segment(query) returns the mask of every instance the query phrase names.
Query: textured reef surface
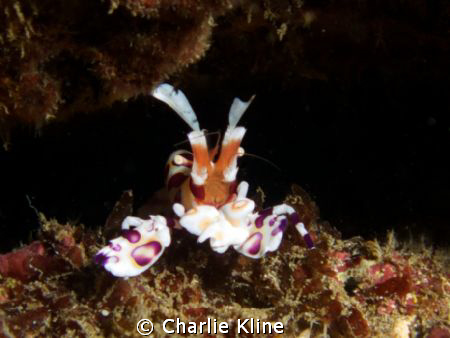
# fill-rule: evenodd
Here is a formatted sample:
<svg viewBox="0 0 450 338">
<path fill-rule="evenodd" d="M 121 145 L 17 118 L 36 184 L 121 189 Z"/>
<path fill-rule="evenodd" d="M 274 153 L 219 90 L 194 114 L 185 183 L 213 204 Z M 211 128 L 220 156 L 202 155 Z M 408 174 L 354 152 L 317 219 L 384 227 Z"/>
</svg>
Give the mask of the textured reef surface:
<svg viewBox="0 0 450 338">
<path fill-rule="evenodd" d="M 322 81 L 336 80 L 344 85 L 365 78 L 374 66 L 388 81 L 419 76 L 425 81 L 442 79 L 448 68 L 448 19 L 450 12 L 448 2 L 436 0 L 431 4 L 424 0 L 405 1 L 393 0 L 388 3 L 358 1 L 309 3 L 305 1 L 236 1 L 230 0 L 196 1 L 168 0 L 159 1 L 137 0 L 82 1 L 72 0 L 62 1 L 2 0 L 0 15 L 0 119 L 2 123 L 1 136 L 8 142 L 10 129 L 18 124 L 28 124 L 38 128 L 55 119 L 64 120 L 75 112 L 89 112 L 110 106 L 113 102 L 124 101 L 149 92 L 155 85 L 170 76 L 184 72 L 187 66 L 196 62 L 208 52 L 209 63 L 201 72 L 195 70 L 183 75 L 184 81 L 202 87 L 211 76 L 232 86 L 248 82 L 241 74 L 250 73 L 252 79 L 262 80 L 269 78 L 274 85 L 295 84 L 300 78 Z M 434 62 L 431 68 L 425 65 L 431 58 Z M 395 87 L 401 84 L 391 83 Z"/>
<path fill-rule="evenodd" d="M 113 277 L 93 264 L 91 257 L 105 241 L 105 234 L 118 232 L 120 219 L 131 211 L 132 196 L 129 192 L 125 193 L 112 212 L 104 228 L 96 232 L 68 224 L 60 224 L 41 215 L 42 227 L 36 241 L 13 252 L 0 256 L 0 331 L 7 336 L 29 335 L 34 336 L 59 335 L 82 336 L 137 336 L 136 325 L 140 319 L 147 318 L 153 321 L 156 336 L 163 336 L 162 323 L 166 318 L 179 318 L 185 322 L 200 322 L 212 318 L 229 323 L 230 330 L 227 336 L 236 336 L 238 319 L 253 318 L 271 322 L 283 322 L 286 335 L 302 337 L 322 337 L 324 333 L 334 337 L 407 337 L 411 336 L 449 337 L 450 276 L 448 270 L 448 258 L 445 254 L 413 243 L 397 243 L 393 234 L 389 233 L 385 242 L 367 241 L 357 237 L 342 241 L 338 231 L 319 218 L 317 206 L 301 188 L 294 185 L 286 200 L 302 215 L 318 247 L 308 251 L 296 232 L 291 227 L 279 250 L 259 260 L 252 260 L 229 250 L 223 255 L 213 253 L 207 245 L 198 245 L 193 237 L 185 232 L 176 233 L 172 244 L 157 264 L 142 275 L 126 280 Z"/>
<path fill-rule="evenodd" d="M 227 2 L 153 1 L 28 1 L 3 0 L 0 15 L 0 44 L 2 48 L 0 60 L 0 120 L 4 126 L 5 138 L 9 128 L 19 123 L 27 123 L 40 127 L 53 118 L 63 119 L 73 112 L 92 111 L 110 105 L 117 100 L 122 101 L 150 91 L 154 85 L 169 75 L 198 60 L 209 46 L 209 39 L 213 24 L 213 17 L 221 13 L 226 7 Z"/>
</svg>

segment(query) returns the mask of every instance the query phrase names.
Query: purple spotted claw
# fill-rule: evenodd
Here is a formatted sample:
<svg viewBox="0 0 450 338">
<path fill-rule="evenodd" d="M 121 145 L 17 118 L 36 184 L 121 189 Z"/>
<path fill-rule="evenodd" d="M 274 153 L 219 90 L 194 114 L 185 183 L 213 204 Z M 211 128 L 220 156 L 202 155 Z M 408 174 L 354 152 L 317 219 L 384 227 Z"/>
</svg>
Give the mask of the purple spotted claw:
<svg viewBox="0 0 450 338">
<path fill-rule="evenodd" d="M 101 265 L 113 275 L 119 277 L 131 277 L 139 275 L 150 267 L 159 259 L 165 248 L 169 245 L 171 240 L 169 228 L 166 219 L 161 216 L 150 216 L 149 220 L 145 220 L 135 217 L 130 216 L 125 218 L 122 224 L 123 232 L 121 236 L 110 241 L 109 245 L 101 249 L 97 254 L 94 259 L 96 263 Z"/>
</svg>

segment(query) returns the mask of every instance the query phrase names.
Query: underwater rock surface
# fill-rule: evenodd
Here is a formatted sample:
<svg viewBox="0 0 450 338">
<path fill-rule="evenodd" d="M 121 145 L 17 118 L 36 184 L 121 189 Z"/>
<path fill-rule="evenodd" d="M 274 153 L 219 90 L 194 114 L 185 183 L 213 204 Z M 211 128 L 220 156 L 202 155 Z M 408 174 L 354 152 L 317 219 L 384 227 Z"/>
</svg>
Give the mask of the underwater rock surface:
<svg viewBox="0 0 450 338">
<path fill-rule="evenodd" d="M 338 4 L 332 1 L 316 3 L 300 1 L 246 1 L 218 0 L 212 1 L 148 0 L 68 1 L 2 0 L 0 15 L 0 134 L 6 144 L 9 140 L 10 129 L 18 125 L 30 125 L 39 129 L 53 119 L 63 120 L 74 113 L 95 111 L 149 92 L 158 83 L 173 75 L 181 76 L 184 82 L 191 82 L 195 87 L 208 88 L 206 81 L 211 77 L 230 86 L 248 84 L 248 80 L 271 86 L 298 85 L 299 80 L 336 81 L 344 86 L 378 72 L 395 88 L 402 85 L 403 80 L 418 77 L 425 81 L 449 81 L 445 77 L 449 69 L 448 21 L 450 10 L 448 2 L 436 0 L 430 3 L 425 0 L 404 1 L 392 0 L 388 4 L 353 0 Z M 210 48 L 207 66 L 200 72 L 196 69 L 186 72 L 186 67 L 201 59 Z M 246 73 L 252 74 L 249 80 L 241 77 Z"/>
<path fill-rule="evenodd" d="M 56 118 L 60 120 L 74 112 L 92 111 L 109 106 L 116 101 L 125 101 L 138 95 L 148 93 L 153 87 L 171 74 L 196 61 L 203 55 L 208 47 L 214 17 L 226 8 L 228 2 L 152 1 L 55 1 L 7 0 L 1 2 L 0 23 L 0 119 L 4 138 L 8 139 L 8 130 L 19 123 L 32 125 L 39 128 L 49 121 Z"/>
<path fill-rule="evenodd" d="M 418 335 L 428 337 L 449 337 L 450 279 L 447 254 L 413 243 L 397 243 L 392 232 L 388 235 L 386 243 L 381 244 L 376 241 L 367 241 L 357 237 L 342 241 L 338 231 L 320 219 L 316 205 L 300 187 L 293 185 L 293 193 L 287 196 L 285 201 L 293 205 L 304 219 L 318 247 L 308 251 L 294 229 L 290 227 L 279 250 L 259 260 L 248 259 L 231 250 L 222 255 L 212 252 L 207 245 L 198 245 L 193 237 L 185 232 L 175 233 L 172 244 L 154 267 L 137 277 L 126 280 L 113 277 L 92 262 L 92 257 L 105 241 L 102 231 L 112 232 L 116 220 L 129 210 L 132 201 L 128 192 L 124 194 L 111 215 L 105 228 L 95 232 L 76 225 L 62 225 L 41 215 L 42 228 L 36 241 L 13 252 L 0 256 L 0 332 L 7 336 L 46 336 L 51 335 L 127 337 L 138 336 L 136 325 L 141 318 L 148 318 L 154 323 L 154 336 L 165 336 L 161 325 L 166 318 L 179 318 L 185 322 L 201 322 L 210 318 L 228 322 L 230 330 L 223 336 L 237 337 L 237 319 L 253 318 L 271 322 L 283 322 L 285 335 L 301 337 L 321 337 L 325 332 L 332 337 L 406 337 Z M 249 333 L 243 336 L 257 336 Z"/>
</svg>

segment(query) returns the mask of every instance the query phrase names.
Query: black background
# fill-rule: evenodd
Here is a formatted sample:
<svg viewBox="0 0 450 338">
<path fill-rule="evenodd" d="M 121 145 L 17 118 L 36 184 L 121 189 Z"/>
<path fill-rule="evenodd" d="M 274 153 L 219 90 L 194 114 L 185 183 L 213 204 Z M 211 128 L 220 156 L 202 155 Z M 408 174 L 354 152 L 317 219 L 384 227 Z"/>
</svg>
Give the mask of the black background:
<svg viewBox="0 0 450 338">
<path fill-rule="evenodd" d="M 183 89 L 197 113 L 202 127 L 212 131 L 225 128 L 228 110 L 234 95 L 246 100 L 255 92 L 256 98 L 240 123 L 248 129 L 243 144 L 247 152 L 266 158 L 278 166 L 281 170 L 253 157 L 243 158 L 240 162 L 240 177 L 249 181 L 252 190 L 261 185 L 268 198 L 267 204 L 279 204 L 288 191 L 290 183 L 298 183 L 311 194 L 320 208 L 322 217 L 341 231 L 345 237 L 361 235 L 366 238 L 383 237 L 388 228 L 407 235 L 427 234 L 432 241 L 441 245 L 447 244 L 450 194 L 449 169 L 449 149 L 450 127 L 447 83 L 409 79 L 392 86 L 387 85 L 383 75 L 372 69 L 357 83 L 345 87 L 334 81 L 303 80 L 297 85 L 281 88 L 275 83 L 247 77 L 243 85 L 229 86 L 212 82 L 205 88 L 190 85 L 180 80 L 179 86 Z M 91 227 L 101 226 L 123 190 L 133 188 L 137 206 L 163 185 L 163 168 L 168 155 L 175 149 L 174 144 L 184 140 L 189 127 L 165 105 L 150 97 L 141 97 L 131 102 L 118 104 L 107 110 L 90 115 L 79 114 L 66 123 L 54 123 L 42 129 L 38 135 L 31 129 L 15 130 L 10 151 L 0 151 L 1 170 L 0 220 L 1 232 L 1 251 L 5 252 L 23 242 L 28 242 L 30 232 L 39 228 L 38 220 L 27 199 L 48 217 L 55 217 L 62 222 L 79 222 Z M 202 72 L 202 63 L 194 70 Z"/>
</svg>

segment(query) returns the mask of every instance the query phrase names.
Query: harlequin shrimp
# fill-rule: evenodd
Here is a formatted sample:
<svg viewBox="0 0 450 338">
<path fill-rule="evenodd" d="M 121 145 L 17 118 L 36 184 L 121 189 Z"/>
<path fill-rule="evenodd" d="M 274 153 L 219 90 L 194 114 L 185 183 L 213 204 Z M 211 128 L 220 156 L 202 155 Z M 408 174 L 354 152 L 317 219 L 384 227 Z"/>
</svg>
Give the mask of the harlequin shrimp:
<svg viewBox="0 0 450 338">
<path fill-rule="evenodd" d="M 314 247 L 313 241 L 294 208 L 286 204 L 281 204 L 259 211 L 255 211 L 255 202 L 247 197 L 249 185 L 244 181 L 237 183 L 237 159 L 245 153 L 241 145 L 246 129 L 236 125 L 252 101 L 253 96 L 247 103 L 235 98 L 230 108 L 227 128 L 219 151 L 218 145 L 210 150 L 206 142 L 205 130 L 201 130 L 195 113 L 184 94 L 168 84 L 161 84 L 151 93 L 155 98 L 169 105 L 191 128 L 188 138 L 192 151 L 178 150 L 171 154 L 166 165 L 166 184 L 176 217 L 175 222 L 192 234 L 198 237 L 198 242 L 209 240 L 211 249 L 219 253 L 224 253 L 230 246 L 243 255 L 257 259 L 278 248 L 289 220 L 296 228 L 310 249 Z M 139 275 L 155 263 L 170 244 L 174 219 L 152 215 L 147 219 L 129 216 L 123 220 L 121 236 L 110 241 L 109 245 L 101 249 L 96 256 L 96 261 L 115 276 L 128 277 Z"/>
</svg>

